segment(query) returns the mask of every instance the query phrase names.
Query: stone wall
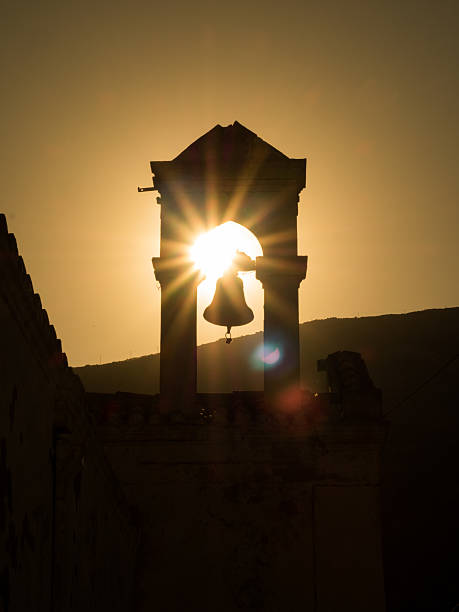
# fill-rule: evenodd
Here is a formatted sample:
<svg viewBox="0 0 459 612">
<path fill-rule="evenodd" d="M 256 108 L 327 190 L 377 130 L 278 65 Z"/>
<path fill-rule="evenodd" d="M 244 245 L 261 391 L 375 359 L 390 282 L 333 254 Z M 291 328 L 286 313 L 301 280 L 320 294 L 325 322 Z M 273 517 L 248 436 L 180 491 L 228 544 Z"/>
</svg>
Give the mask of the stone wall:
<svg viewBox="0 0 459 612">
<path fill-rule="evenodd" d="M 87 409 L 84 390 L 79 379 L 68 366 L 65 354 L 24 266 L 13 235 L 8 233 L 5 217 L 0 214 L 0 608 L 1 612 L 89 610 L 129 610 L 138 536 L 130 510 L 99 444 Z"/>
<path fill-rule="evenodd" d="M 379 501 L 379 459 L 385 430 L 374 401 L 367 395 L 366 406 L 354 400 L 355 413 L 348 402 L 333 403 L 331 396 L 305 397 L 301 411 L 275 416 L 266 413 L 262 393 L 198 395 L 196 418 L 181 422 L 160 414 L 157 397 L 122 393 L 112 394 L 93 394 L 88 399 L 109 459 L 127 496 L 138 508 L 143 531 L 136 588 L 136 611 L 148 612 L 156 607 L 167 612 L 190 610 L 231 612 L 240 611 L 289 612 L 384 611 L 384 600 Z"/>
</svg>

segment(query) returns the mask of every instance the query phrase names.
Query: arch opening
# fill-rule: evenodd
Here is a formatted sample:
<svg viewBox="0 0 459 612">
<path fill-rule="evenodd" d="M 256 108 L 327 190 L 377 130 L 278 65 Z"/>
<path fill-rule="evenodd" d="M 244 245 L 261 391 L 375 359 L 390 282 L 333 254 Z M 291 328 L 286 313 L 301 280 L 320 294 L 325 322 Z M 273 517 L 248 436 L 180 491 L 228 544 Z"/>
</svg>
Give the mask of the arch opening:
<svg viewBox="0 0 459 612">
<path fill-rule="evenodd" d="M 228 221 L 199 236 L 190 250 L 190 255 L 196 266 L 207 276 L 198 286 L 197 299 L 197 346 L 224 339 L 225 327 L 211 324 L 203 318 L 203 312 L 211 302 L 215 291 L 217 279 L 223 275 L 238 250 L 244 252 L 252 259 L 263 255 L 261 244 L 255 235 L 246 227 L 232 221 Z M 200 349 L 201 354 L 198 359 L 198 392 L 223 392 L 235 389 L 245 389 L 244 381 L 233 380 L 237 369 L 230 367 L 234 360 L 234 344 L 228 349 L 220 343 L 214 347 Z M 245 335 L 253 334 L 263 329 L 263 307 L 264 299 L 262 283 L 255 278 L 255 271 L 238 273 L 243 283 L 246 302 L 254 312 L 254 320 L 249 324 L 232 328 L 232 337 L 236 338 Z M 209 369 L 207 361 L 212 360 L 208 352 L 220 351 L 225 348 L 223 360 L 219 352 L 219 359 L 214 361 L 214 368 Z M 257 376 L 257 388 L 262 389 L 262 377 Z M 208 371 L 214 371 L 212 379 L 208 375 Z M 215 371 L 216 363 L 219 363 L 219 372 Z M 201 368 L 203 358 L 207 366 Z"/>
</svg>

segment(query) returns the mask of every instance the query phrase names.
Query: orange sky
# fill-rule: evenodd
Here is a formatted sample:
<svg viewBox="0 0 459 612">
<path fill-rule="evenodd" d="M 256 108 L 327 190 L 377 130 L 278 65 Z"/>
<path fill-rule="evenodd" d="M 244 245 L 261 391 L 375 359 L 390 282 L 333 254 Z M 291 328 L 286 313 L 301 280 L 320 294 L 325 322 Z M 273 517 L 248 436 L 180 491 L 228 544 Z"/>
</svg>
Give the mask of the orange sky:
<svg viewBox="0 0 459 612">
<path fill-rule="evenodd" d="M 150 258 L 159 254 L 159 209 L 151 194 L 137 194 L 136 185 L 150 185 L 149 160 L 169 160 L 216 124 L 227 125 L 237 120 L 290 157 L 308 157 L 308 185 L 301 195 L 299 221 L 300 254 L 309 254 L 309 272 L 300 289 L 300 320 L 335 316 L 354 316 L 458 305 L 458 160 L 459 4 L 455 1 L 363 1 L 205 2 L 115 2 L 32 2 L 28 0 L 3 7 L 0 36 L 2 69 L 1 90 L 1 204 L 34 283 L 73 365 L 111 361 L 159 351 L 159 297 Z M 221 329 L 198 324 L 199 342 L 221 337 Z M 241 334 L 262 328 L 261 298 L 255 298 L 255 321 Z"/>
</svg>

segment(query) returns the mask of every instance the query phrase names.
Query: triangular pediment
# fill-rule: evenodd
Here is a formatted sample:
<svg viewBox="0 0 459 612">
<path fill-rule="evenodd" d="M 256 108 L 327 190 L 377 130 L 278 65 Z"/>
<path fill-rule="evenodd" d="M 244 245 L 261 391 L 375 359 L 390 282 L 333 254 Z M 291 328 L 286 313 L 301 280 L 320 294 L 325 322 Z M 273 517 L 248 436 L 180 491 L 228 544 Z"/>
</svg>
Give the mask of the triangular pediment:
<svg viewBox="0 0 459 612">
<path fill-rule="evenodd" d="M 288 160 L 287 156 L 260 138 L 256 134 L 236 121 L 231 125 L 224 127 L 217 125 L 190 145 L 176 157 L 174 161 L 195 163 L 201 160 L 211 160 L 227 162 L 233 159 L 240 160 L 250 158 L 268 161 L 275 161 Z"/>
<path fill-rule="evenodd" d="M 176 190 L 178 184 L 193 183 L 195 190 L 200 183 L 204 189 L 212 183 L 214 187 L 226 192 L 236 189 L 240 181 L 248 181 L 252 189 L 272 189 L 273 181 L 278 181 L 277 189 L 284 189 L 286 181 L 294 185 L 298 193 L 304 188 L 306 160 L 290 158 L 263 140 L 236 120 L 233 124 L 225 127 L 217 125 L 191 144 L 171 161 L 151 161 L 150 165 L 154 178 L 154 184 L 159 191 L 165 191 L 168 185 L 174 184 Z M 283 187 L 278 186 L 282 183 Z"/>
</svg>

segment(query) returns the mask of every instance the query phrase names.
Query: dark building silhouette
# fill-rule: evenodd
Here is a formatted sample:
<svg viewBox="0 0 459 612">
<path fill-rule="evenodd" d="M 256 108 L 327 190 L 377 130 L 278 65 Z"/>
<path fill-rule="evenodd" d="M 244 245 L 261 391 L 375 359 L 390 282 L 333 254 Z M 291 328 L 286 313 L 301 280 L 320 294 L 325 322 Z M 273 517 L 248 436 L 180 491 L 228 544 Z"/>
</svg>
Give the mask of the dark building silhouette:
<svg viewBox="0 0 459 612">
<path fill-rule="evenodd" d="M 305 160 L 290 160 L 237 123 L 229 128 L 216 127 L 171 162 L 151 162 L 164 200 L 163 215 L 177 213 L 173 187 L 190 189 L 187 201 L 203 193 L 198 179 L 208 172 L 201 158 L 212 159 L 222 194 L 234 188 L 234 178 L 251 167 L 248 206 L 259 206 L 274 193 L 269 209 L 274 216 L 258 234 L 270 261 L 282 261 L 287 282 L 270 270 L 265 286 L 265 332 L 287 338 L 288 369 L 265 371 L 265 392 L 196 393 L 196 333 L 184 328 L 183 320 L 195 323 L 195 279 L 190 276 L 191 308 L 183 288 L 181 308 L 169 312 L 166 285 L 171 281 L 162 262 L 171 256 L 163 239 L 161 257 L 155 264 L 164 291 L 163 307 L 161 395 L 85 393 L 79 378 L 73 373 L 31 283 L 4 217 L 0 216 L 1 443 L 0 488 L 0 611 L 49 610 L 222 611 L 379 611 L 386 610 L 380 514 L 381 454 L 387 432 L 380 392 L 374 385 L 359 352 L 339 350 L 316 356 L 330 391 L 316 394 L 299 390 L 298 283 L 305 271 L 305 260 L 296 256 L 296 208 Z M 392 572 L 391 610 L 411 609 L 408 596 L 393 588 L 396 566 L 390 548 L 386 548 L 386 574 Z M 271 302 L 281 289 L 293 318 L 285 321 L 270 311 Z M 261 239 L 284 222 L 286 241 L 272 248 Z M 183 331 L 188 334 L 182 358 L 172 364 L 171 347 Z M 219 199 L 212 212 L 220 223 L 228 219 Z M 390 527 L 390 508 L 385 503 L 384 514 Z M 270 267 L 260 260 L 261 275 Z M 274 189 L 263 183 L 273 176 Z"/>
<path fill-rule="evenodd" d="M 87 395 L 71 369 L 30 281 L 4 217 L 0 217 L 2 373 L 0 529 L 2 536 L 0 599 L 3 610 L 185 610 L 385 610 L 379 512 L 380 452 L 385 430 L 379 391 L 373 387 L 358 353 L 335 353 L 321 363 L 332 381 L 332 392 L 321 396 L 303 393 L 299 388 L 298 284 L 305 274 L 306 259 L 296 255 L 296 221 L 298 194 L 304 185 L 305 160 L 290 160 L 238 123 L 226 128 L 216 127 L 171 162 L 151 162 L 163 198 L 161 256 L 154 264 L 163 289 L 160 397 Z M 218 191 L 209 211 L 204 206 L 201 231 L 210 222 L 224 222 L 229 215 L 228 196 L 243 189 L 247 205 L 232 210 L 231 220 L 258 219 L 255 229 L 266 254 L 255 265 L 265 290 L 265 339 L 283 344 L 284 364 L 265 371 L 265 394 L 196 395 L 196 282 L 192 274 L 170 301 L 170 284 L 179 270 L 170 267 L 177 241 L 188 245 L 192 236 L 169 235 L 168 215 L 181 215 L 176 190 L 186 190 L 188 201 L 205 202 L 205 183 L 209 178 L 209 162 Z M 266 239 L 275 230 L 283 237 L 276 243 Z M 276 307 L 281 297 L 284 305 L 281 317 Z M 171 353 L 176 341 L 180 341 L 180 352 Z"/>
<path fill-rule="evenodd" d="M 383 407 L 389 424 L 382 452 L 381 481 L 383 553 L 387 609 L 395 612 L 451 610 L 459 598 L 457 571 L 459 564 L 459 487 L 459 464 L 457 460 L 459 421 L 459 390 L 456 382 L 459 378 L 459 307 L 443 309 L 434 309 L 400 315 L 385 315 L 369 317 L 311 321 L 300 326 L 302 344 L 302 380 L 305 388 L 327 391 L 324 374 L 317 371 L 315 355 L 328 355 L 343 346 L 363 354 L 376 385 L 383 390 Z M 159 392 L 159 354 L 116 363 L 77 368 L 87 390 L 100 393 L 90 394 L 99 405 L 115 401 L 120 407 L 120 423 L 126 425 L 129 413 L 127 406 L 135 400 L 140 403 L 140 396 L 116 391 L 134 391 L 138 394 L 147 394 L 142 399 L 144 409 L 137 412 L 139 418 L 149 422 L 153 402 L 151 395 Z M 201 385 L 208 399 L 211 392 L 230 391 L 233 383 L 241 390 L 262 389 L 262 371 L 247 369 L 246 364 L 261 342 L 261 333 L 235 339 L 229 353 L 223 340 L 200 346 L 198 352 Z M 208 376 L 209 364 L 214 366 L 213 377 Z"/>
<path fill-rule="evenodd" d="M 81 382 L 68 366 L 65 354 L 31 281 L 18 252 L 14 235 L 8 233 L 4 215 L 0 215 L 0 545 L 0 611 L 9 612 L 87 610 L 131 610 L 132 590 L 139 536 L 139 531 L 128 502 L 98 439 Z"/>
</svg>

